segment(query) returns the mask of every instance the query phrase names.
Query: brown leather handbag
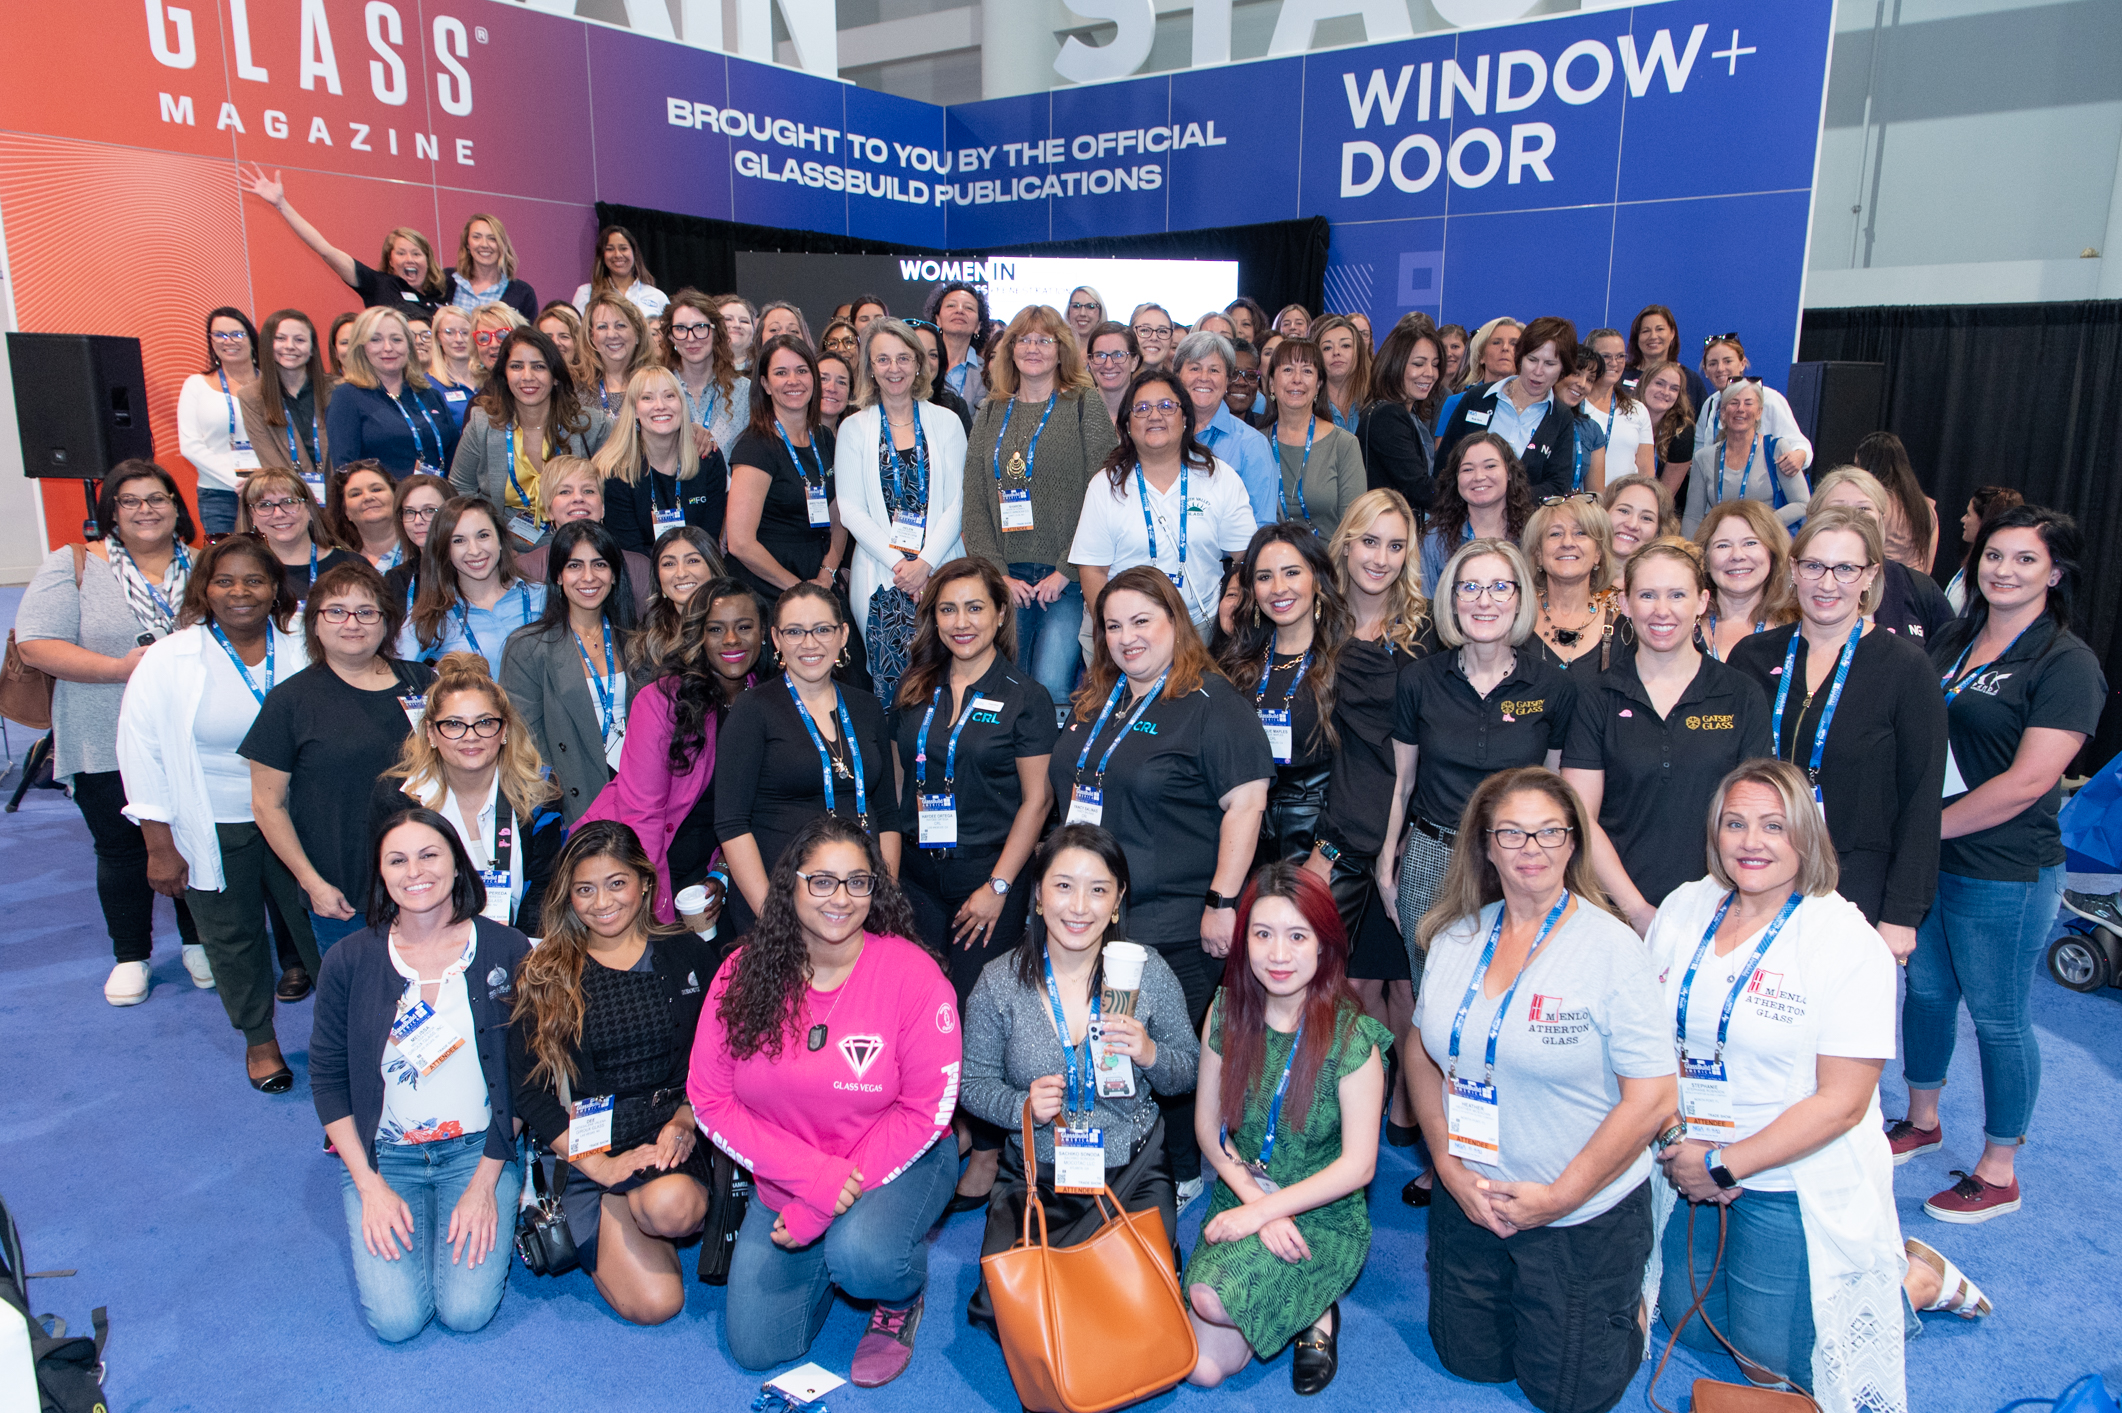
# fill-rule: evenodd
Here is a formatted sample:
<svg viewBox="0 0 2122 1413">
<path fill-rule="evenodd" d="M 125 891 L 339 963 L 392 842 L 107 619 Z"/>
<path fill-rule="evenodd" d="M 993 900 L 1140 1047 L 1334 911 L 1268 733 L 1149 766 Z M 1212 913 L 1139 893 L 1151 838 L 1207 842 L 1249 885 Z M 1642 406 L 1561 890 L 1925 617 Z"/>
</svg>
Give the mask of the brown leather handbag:
<svg viewBox="0 0 2122 1413">
<path fill-rule="evenodd" d="M 29 665 L 21 656 L 14 632 L 10 630 L 6 640 L 4 659 L 0 659 L 0 716 L 37 731 L 50 731 L 52 724 L 52 706 L 55 682 L 49 675 Z M 75 585 L 78 593 L 84 575 L 86 552 L 85 545 L 73 544 Z"/>
<path fill-rule="evenodd" d="M 1198 1362 L 1198 1346 L 1171 1261 L 1171 1242 L 1158 1209 L 1127 1213 L 1108 1186 L 1097 1200 L 1113 1214 L 1090 1239 L 1061 1249 L 1048 1245 L 1044 1207 L 1039 1199 L 1032 1113 L 1027 1101 L 1021 1118 L 1027 1185 L 1023 1235 L 1017 1244 L 981 1259 L 1002 1349 L 1019 1399 L 1030 1413 L 1103 1413 L 1163 1392 L 1187 1376 Z"/>
<path fill-rule="evenodd" d="M 1746 1359 L 1710 1319 L 1703 1307 L 1722 1261 L 1728 1230 L 1728 1210 L 1718 1205 L 1719 1235 L 1717 1251 L 1709 1277 L 1696 1286 L 1692 1263 L 1693 1225 L 1698 1206 L 1688 1203 L 1689 1240 L 1689 1280 L 1695 1304 L 1673 1325 L 1667 1348 L 1654 1371 L 1647 1393 L 1657 1413 L 1672 1413 L 1656 1400 L 1656 1385 L 1674 1351 L 1680 1332 L 1690 1319 L 1700 1316 L 1705 1326 L 1743 1368 L 1755 1368 L 1768 1377 L 1792 1385 L 1787 1391 L 1702 1378 L 1695 1381 L 1691 1391 L 1691 1413 L 1820 1413 L 1818 1404 L 1788 1379 Z"/>
</svg>

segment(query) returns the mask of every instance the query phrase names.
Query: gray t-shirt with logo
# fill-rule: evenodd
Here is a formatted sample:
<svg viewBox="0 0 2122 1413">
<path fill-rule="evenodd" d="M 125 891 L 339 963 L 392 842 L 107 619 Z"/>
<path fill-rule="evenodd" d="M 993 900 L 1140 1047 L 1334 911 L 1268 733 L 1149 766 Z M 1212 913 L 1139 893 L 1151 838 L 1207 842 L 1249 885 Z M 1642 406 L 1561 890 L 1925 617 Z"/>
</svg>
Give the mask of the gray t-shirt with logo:
<svg viewBox="0 0 2122 1413">
<path fill-rule="evenodd" d="M 1581 1151 L 1621 1097 L 1619 1079 L 1670 1076 L 1676 1072 L 1674 1044 L 1645 945 L 1628 926 L 1580 898 L 1520 979 L 1499 1036 L 1494 1077 L 1500 1109 L 1500 1163 L 1467 1163 L 1468 1168 L 1492 1180 L 1552 1183 Z M 1494 923 L 1500 901 L 1438 934 L 1430 946 L 1415 1017 L 1424 1047 L 1440 1071 L 1451 1074 L 1450 1041 L 1453 1022 Z M 1488 997 L 1485 985 L 1474 997 L 1464 1024 L 1457 1073 L 1461 1079 L 1483 1079 L 1486 1038 L 1502 997 Z M 1623 1174 L 1552 1226 L 1579 1225 L 1608 1211 L 1649 1175 L 1653 1159 L 1647 1146 Z"/>
</svg>

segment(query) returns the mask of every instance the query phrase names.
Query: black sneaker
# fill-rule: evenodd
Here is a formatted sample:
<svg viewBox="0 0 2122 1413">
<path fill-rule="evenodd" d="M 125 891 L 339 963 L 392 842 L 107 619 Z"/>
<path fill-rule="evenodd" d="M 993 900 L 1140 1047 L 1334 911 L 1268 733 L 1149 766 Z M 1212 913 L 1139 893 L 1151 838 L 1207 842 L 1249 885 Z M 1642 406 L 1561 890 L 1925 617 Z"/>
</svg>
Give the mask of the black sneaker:
<svg viewBox="0 0 2122 1413">
<path fill-rule="evenodd" d="M 2062 896 L 2063 907 L 2068 911 L 2088 921 L 2122 935 L 2122 894 L 2097 895 L 2065 890 Z"/>
</svg>

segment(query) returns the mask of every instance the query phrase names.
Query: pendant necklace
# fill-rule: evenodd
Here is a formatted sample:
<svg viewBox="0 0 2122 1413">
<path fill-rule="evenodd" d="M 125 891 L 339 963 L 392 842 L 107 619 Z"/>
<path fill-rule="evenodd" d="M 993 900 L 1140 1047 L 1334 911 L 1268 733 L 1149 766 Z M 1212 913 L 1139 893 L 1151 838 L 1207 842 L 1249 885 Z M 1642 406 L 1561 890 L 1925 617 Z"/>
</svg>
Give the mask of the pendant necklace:
<svg viewBox="0 0 2122 1413">
<path fill-rule="evenodd" d="M 835 994 L 835 1000 L 825 1020 L 810 1027 L 807 1037 L 807 1049 L 815 1053 L 824 1047 L 829 1033 L 829 1022 L 836 1011 L 840 1000 L 844 995 L 853 976 L 853 967 Z"/>
<path fill-rule="evenodd" d="M 1563 627 L 1555 620 L 1547 600 L 1544 596 L 1541 600 L 1541 608 L 1548 616 L 1550 629 L 1557 644 L 1563 648 L 1575 647 L 1593 622 L 1598 618 L 1598 611 L 1596 605 L 1591 606 L 1589 618 L 1583 627 L 1572 629 Z"/>
</svg>

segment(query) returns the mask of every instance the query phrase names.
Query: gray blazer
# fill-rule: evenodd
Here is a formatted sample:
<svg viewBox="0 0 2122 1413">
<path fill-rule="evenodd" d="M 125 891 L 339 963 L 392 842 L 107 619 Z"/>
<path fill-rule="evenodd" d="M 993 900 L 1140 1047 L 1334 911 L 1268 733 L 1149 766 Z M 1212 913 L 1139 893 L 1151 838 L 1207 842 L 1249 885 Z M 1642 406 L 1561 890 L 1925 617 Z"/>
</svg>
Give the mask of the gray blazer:
<svg viewBox="0 0 2122 1413">
<path fill-rule="evenodd" d="M 461 495 L 482 495 L 498 506 L 506 505 L 504 497 L 508 484 L 507 429 L 492 426 L 484 409 L 474 405 L 467 413 L 448 477 L 452 489 Z M 587 431 L 565 437 L 554 453 L 589 458 L 602 446 L 610 432 L 613 419 L 600 408 L 593 406 L 583 409 L 590 421 Z"/>
<path fill-rule="evenodd" d="M 522 717 L 560 792 L 558 803 L 567 825 L 571 827 L 613 777 L 605 759 L 600 711 L 584 673 L 576 641 L 563 625 L 549 637 L 535 623 L 513 633 L 504 650 L 499 683 Z"/>
</svg>

